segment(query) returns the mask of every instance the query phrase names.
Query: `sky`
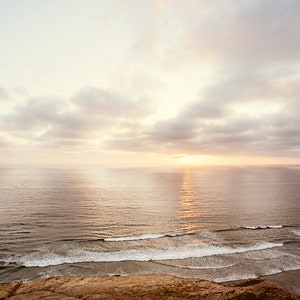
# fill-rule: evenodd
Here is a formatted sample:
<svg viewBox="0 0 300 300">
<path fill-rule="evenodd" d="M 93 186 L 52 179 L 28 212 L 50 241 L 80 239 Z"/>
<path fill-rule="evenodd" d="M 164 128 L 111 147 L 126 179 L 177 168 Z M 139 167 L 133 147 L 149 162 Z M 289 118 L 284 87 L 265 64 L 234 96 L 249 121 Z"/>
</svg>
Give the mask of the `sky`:
<svg viewBox="0 0 300 300">
<path fill-rule="evenodd" d="M 294 0 L 57 0 L 0 0 L 0 164 L 83 164 L 137 166 L 179 166 L 271 164 L 300 164 L 300 0 Z"/>
</svg>

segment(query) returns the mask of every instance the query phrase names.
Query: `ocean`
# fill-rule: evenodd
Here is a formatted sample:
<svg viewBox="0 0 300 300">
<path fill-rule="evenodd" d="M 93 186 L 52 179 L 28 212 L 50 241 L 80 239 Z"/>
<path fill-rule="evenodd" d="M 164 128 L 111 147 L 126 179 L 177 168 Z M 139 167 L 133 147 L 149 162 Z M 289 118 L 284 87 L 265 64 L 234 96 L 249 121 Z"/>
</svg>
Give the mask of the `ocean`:
<svg viewBox="0 0 300 300">
<path fill-rule="evenodd" d="M 292 274 L 292 290 L 300 293 L 300 284 L 295 276 L 299 276 L 300 264 L 300 166 L 172 168 L 119 168 L 54 166 L 50 167 L 0 167 L 0 173 L 0 283 L 5 284 L 15 280 L 29 281 L 51 276 L 74 275 L 86 276 L 161 273 L 187 277 L 196 277 L 221 282 L 246 279 L 275 274 L 288 275 L 286 280 L 290 280 Z"/>
</svg>

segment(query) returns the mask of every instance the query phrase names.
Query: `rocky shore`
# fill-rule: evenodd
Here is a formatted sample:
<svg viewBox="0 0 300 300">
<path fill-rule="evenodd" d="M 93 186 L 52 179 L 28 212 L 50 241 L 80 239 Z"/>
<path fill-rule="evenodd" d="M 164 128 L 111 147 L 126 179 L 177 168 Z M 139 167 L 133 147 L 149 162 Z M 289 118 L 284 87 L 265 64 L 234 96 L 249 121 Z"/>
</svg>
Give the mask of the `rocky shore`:
<svg viewBox="0 0 300 300">
<path fill-rule="evenodd" d="M 83 299 L 120 299 L 124 300 L 129 299 L 208 299 L 212 300 L 216 299 L 220 300 L 225 299 L 259 299 L 263 300 L 270 299 L 274 299 L 278 300 L 282 299 L 289 300 L 300 299 L 300 295 L 293 294 L 279 284 L 268 280 L 255 279 L 237 283 L 223 284 L 219 284 L 204 280 L 192 278 L 180 278 L 168 275 L 133 275 L 135 276 L 113 277 L 54 277 L 46 278 L 33 282 L 26 283 L 18 282 L 13 282 L 5 286 L 0 286 L 0 299 L 20 300 L 33 299 L 53 300 L 58 299 L 68 300 Z"/>
</svg>

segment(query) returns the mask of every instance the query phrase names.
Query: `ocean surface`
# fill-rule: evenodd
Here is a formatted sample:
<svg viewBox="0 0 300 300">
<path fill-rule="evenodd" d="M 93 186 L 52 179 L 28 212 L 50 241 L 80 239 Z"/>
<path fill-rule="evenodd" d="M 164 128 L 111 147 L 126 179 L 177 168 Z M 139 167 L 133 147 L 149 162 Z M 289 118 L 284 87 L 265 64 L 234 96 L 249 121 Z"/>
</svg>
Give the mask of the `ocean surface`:
<svg viewBox="0 0 300 300">
<path fill-rule="evenodd" d="M 2 167 L 0 173 L 0 283 L 7 283 L 16 280 L 29 281 L 48 276 L 71 275 L 115 275 L 163 273 L 186 277 L 197 277 L 221 282 L 250 278 L 279 273 L 283 274 L 300 269 L 300 166 L 260 167 L 212 167 L 177 169 L 151 168 L 53 167 Z M 294 277 L 293 291 L 300 292 L 300 285 Z"/>
</svg>

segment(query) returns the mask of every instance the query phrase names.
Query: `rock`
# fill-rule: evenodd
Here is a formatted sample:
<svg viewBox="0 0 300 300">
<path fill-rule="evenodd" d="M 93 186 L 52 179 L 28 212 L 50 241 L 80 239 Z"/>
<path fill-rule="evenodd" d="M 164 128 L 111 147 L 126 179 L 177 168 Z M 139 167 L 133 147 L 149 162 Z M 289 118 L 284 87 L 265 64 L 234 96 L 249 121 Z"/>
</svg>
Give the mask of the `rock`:
<svg viewBox="0 0 300 300">
<path fill-rule="evenodd" d="M 283 299 L 288 300 L 300 300 L 300 295 L 294 295 L 277 283 L 266 280 L 251 280 L 236 284 L 220 284 L 204 280 L 192 278 L 180 278 L 168 275 L 133 275 L 135 276 L 113 277 L 51 277 L 28 283 L 14 282 L 6 286 L 0 286 L 0 299 L 21 300 L 54 300 L 58 299 L 67 300 L 84 299 L 88 300 L 101 299 L 120 299 L 124 300 L 129 299 L 208 299 L 212 300 L 216 299 L 220 300 L 224 299 L 259 300 L 274 299 L 279 300 Z"/>
</svg>

